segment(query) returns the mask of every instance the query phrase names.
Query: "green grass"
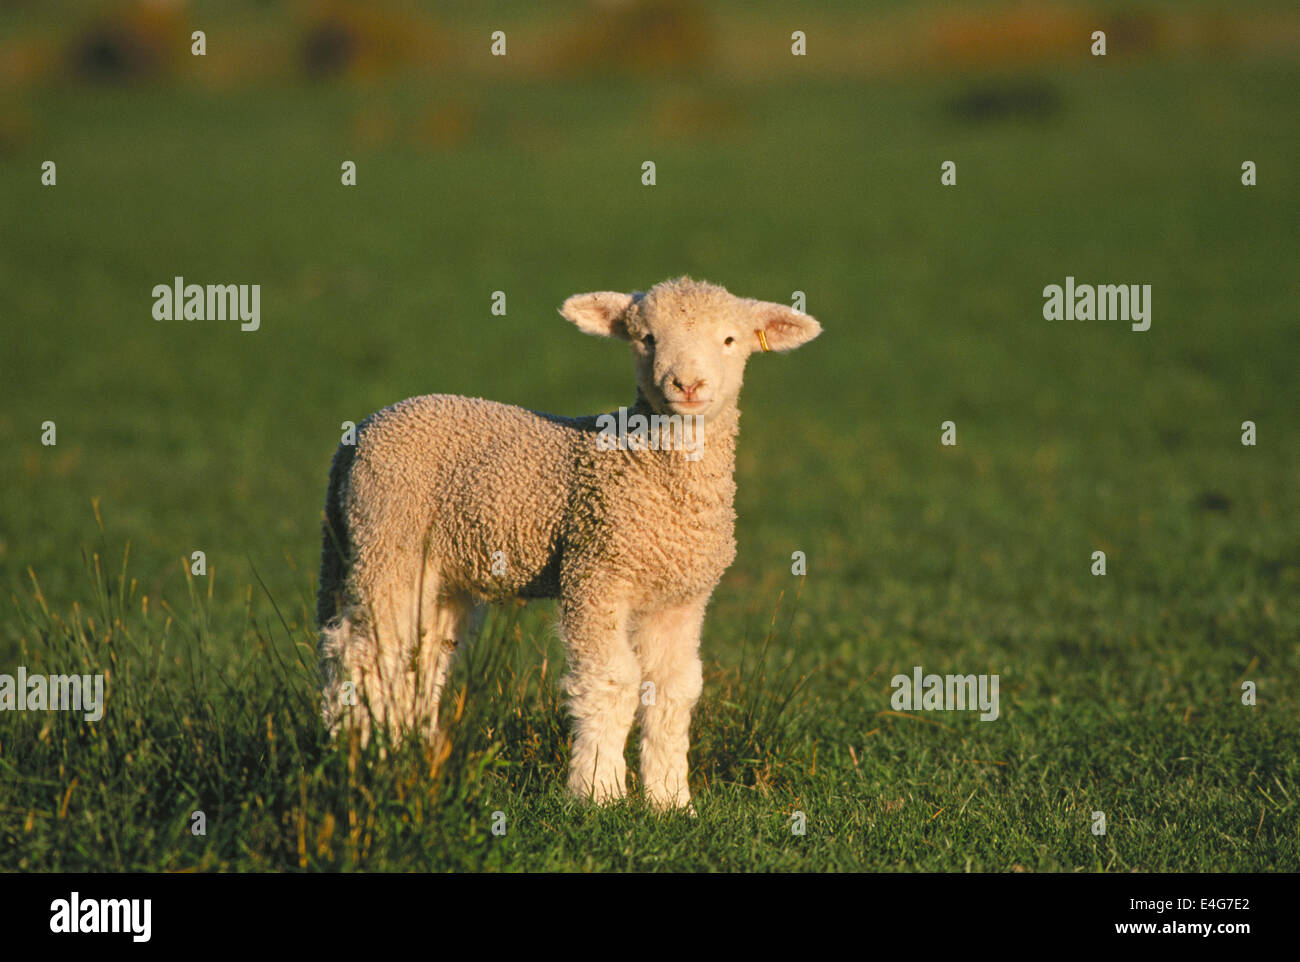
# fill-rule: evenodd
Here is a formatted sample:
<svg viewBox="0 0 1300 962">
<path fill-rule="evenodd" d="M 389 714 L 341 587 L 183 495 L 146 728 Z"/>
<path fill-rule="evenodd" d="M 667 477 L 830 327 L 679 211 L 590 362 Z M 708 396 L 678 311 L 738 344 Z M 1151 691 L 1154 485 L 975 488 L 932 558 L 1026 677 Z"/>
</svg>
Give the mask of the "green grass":
<svg viewBox="0 0 1300 962">
<path fill-rule="evenodd" d="M 7 332 L 0 417 L 0 670 L 109 672 L 108 714 L 94 726 L 66 714 L 0 714 L 0 869 L 738 870 L 1298 870 L 1300 497 L 1295 385 L 1300 119 L 1292 107 L 1300 69 L 1232 62 L 1091 64 L 1033 75 L 1059 92 L 1060 113 L 1041 123 L 961 123 L 943 106 L 977 77 L 741 85 L 705 79 L 302 86 L 249 90 L 44 88 L 26 95 L 33 133 L 0 159 L 0 313 Z M 686 271 L 774 301 L 802 289 L 827 334 L 792 356 L 754 359 L 742 404 L 736 563 L 718 587 L 705 627 L 706 690 L 692 730 L 696 818 L 653 815 L 636 799 L 594 811 L 564 797 L 568 731 L 556 682 L 564 667 L 549 605 L 500 609 L 453 677 L 449 756 L 412 744 L 386 757 L 323 746 L 316 715 L 312 605 L 325 474 L 342 422 L 414 393 L 461 392 L 568 414 L 628 401 L 631 365 L 620 346 L 581 337 L 553 311 L 573 291 L 641 287 Z M 179 274 L 194 282 L 262 283 L 262 330 L 151 320 L 150 288 Z M 890 714 L 890 677 L 912 669 L 1000 674 L 1001 718 L 989 724 L 962 713 Z M 1153 327 L 1043 321 L 1041 288 L 1069 274 L 1083 281 L 1153 284 Z M 421 139 L 423 118 L 446 106 L 467 120 L 451 143 Z M 181 559 L 204 549 L 210 574 L 189 579 Z M 342 159 L 358 162 L 359 187 L 338 186 Z M 939 187 L 939 163 L 958 162 L 958 188 Z M 58 161 L 58 188 L 38 185 L 43 159 Z M 1239 185 L 1243 159 L 1258 163 L 1260 187 Z M 958 446 L 939 446 L 940 422 L 958 423 Z M 644 159 L 658 163 L 658 187 L 638 183 Z M 1089 575 L 1092 551 L 1107 551 L 1107 577 Z M 508 316 L 489 315 L 492 291 L 508 293 Z M 1238 442 L 1245 419 L 1259 424 L 1258 447 Z M 1259 705 L 1239 704 L 1244 679 L 1258 683 Z M 808 553 L 807 578 L 789 574 L 794 550 Z M 42 421 L 57 422 L 57 447 L 39 444 Z M 378 139 L 358 133 L 364 115 L 381 118 Z M 207 836 L 189 834 L 194 810 L 207 814 Z M 1107 835 L 1090 833 L 1091 812 L 1106 812 Z"/>
</svg>

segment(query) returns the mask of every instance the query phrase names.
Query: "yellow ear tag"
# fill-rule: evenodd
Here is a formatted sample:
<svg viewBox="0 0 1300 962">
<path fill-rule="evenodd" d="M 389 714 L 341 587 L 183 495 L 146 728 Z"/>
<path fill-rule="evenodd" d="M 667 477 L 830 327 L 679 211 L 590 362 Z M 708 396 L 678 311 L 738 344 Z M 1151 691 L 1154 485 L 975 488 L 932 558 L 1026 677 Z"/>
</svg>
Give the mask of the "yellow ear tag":
<svg viewBox="0 0 1300 962">
<path fill-rule="evenodd" d="M 770 352 L 770 348 L 767 342 L 763 328 L 756 330 L 759 342 L 764 352 Z"/>
</svg>

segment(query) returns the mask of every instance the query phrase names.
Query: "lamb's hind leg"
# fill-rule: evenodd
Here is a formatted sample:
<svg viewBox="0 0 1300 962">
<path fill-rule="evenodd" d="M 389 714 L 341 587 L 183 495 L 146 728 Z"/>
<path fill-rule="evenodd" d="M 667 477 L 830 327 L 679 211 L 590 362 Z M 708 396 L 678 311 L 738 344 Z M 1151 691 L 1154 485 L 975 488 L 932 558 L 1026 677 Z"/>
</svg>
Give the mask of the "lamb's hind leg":
<svg viewBox="0 0 1300 962">
<path fill-rule="evenodd" d="M 375 731 L 389 729 L 395 721 L 395 710 L 401 703 L 399 688 L 405 672 L 399 645 L 384 644 L 384 636 L 377 619 L 354 612 L 343 615 L 337 622 L 322 629 L 320 650 L 323 679 L 322 712 L 324 723 L 332 738 L 344 729 L 356 729 L 364 746 Z"/>
<path fill-rule="evenodd" d="M 343 725 L 358 729 L 364 745 L 376 731 L 384 731 L 395 744 L 413 727 L 417 704 L 415 684 L 418 644 L 419 580 L 391 580 L 374 576 L 374 566 L 356 565 L 350 573 L 349 605 L 335 623 L 323 628 L 321 650 L 324 679 L 323 708 L 326 724 L 334 735 Z M 393 565 L 392 569 L 411 571 L 417 565 Z"/>
<path fill-rule="evenodd" d="M 438 714 L 440 699 L 455 657 L 463 645 L 468 633 L 474 606 L 471 600 L 459 596 L 447 597 L 434 597 L 429 599 L 428 608 L 421 618 L 420 647 L 414 682 L 417 698 L 412 726 L 421 730 L 432 741 L 439 731 Z"/>
</svg>

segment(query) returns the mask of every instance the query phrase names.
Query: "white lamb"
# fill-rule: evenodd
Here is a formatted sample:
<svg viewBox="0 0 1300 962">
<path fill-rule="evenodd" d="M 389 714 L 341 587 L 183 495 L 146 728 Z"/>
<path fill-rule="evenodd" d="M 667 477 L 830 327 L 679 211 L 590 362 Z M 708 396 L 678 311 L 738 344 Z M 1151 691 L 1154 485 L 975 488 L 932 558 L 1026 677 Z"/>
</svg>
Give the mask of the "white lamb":
<svg viewBox="0 0 1300 962">
<path fill-rule="evenodd" d="M 358 426 L 355 445 L 341 444 L 333 460 L 327 494 L 318 607 L 325 724 L 333 734 L 346 722 L 368 739 L 373 722 L 397 737 L 411 730 L 436 735 L 439 695 L 474 606 L 504 596 L 559 599 L 558 621 L 569 664 L 564 684 L 574 725 L 569 788 L 582 798 L 603 802 L 625 794 L 625 741 L 640 708 L 642 781 L 647 799 L 658 808 L 689 806 L 687 755 L 691 712 L 702 688 L 699 642 L 706 603 L 734 554 L 734 455 L 739 416 L 737 402 L 747 358 L 755 351 L 789 351 L 821 333 L 817 321 L 784 305 L 735 297 L 721 287 L 682 277 L 633 294 L 602 292 L 570 296 L 560 313 L 586 333 L 620 338 L 630 343 L 638 382 L 635 404 L 624 411 L 629 443 L 610 443 L 614 416 L 558 417 L 480 399 L 441 395 L 412 398 L 375 413 Z M 665 429 L 655 444 L 638 444 L 639 415 Z"/>
</svg>

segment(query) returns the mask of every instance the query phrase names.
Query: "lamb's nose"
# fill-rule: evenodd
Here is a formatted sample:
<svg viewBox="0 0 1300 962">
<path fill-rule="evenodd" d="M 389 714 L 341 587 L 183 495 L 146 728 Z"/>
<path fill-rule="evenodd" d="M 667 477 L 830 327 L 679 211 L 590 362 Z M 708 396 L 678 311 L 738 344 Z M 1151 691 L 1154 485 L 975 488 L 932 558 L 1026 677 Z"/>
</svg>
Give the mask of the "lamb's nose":
<svg viewBox="0 0 1300 962">
<path fill-rule="evenodd" d="M 673 382 L 676 387 L 683 392 L 685 400 L 689 402 L 695 400 L 695 395 L 704 385 L 704 380 L 700 379 L 689 385 L 683 384 L 679 378 L 674 378 Z"/>
</svg>

